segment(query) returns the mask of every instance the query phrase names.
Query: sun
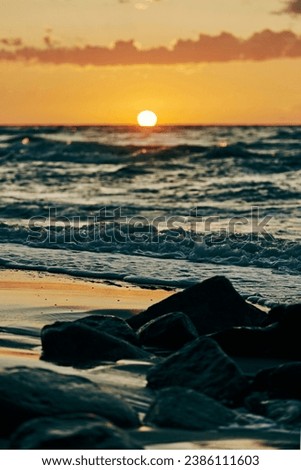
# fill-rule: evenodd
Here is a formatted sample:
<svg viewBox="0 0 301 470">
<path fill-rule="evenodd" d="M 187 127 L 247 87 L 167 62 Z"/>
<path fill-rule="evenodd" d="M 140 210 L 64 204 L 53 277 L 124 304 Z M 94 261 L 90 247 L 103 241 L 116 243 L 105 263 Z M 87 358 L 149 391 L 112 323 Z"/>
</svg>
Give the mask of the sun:
<svg viewBox="0 0 301 470">
<path fill-rule="evenodd" d="M 157 123 L 157 116 L 153 111 L 147 110 L 143 110 L 145 111 L 140 112 L 137 117 L 138 124 L 142 127 L 154 127 Z"/>
</svg>

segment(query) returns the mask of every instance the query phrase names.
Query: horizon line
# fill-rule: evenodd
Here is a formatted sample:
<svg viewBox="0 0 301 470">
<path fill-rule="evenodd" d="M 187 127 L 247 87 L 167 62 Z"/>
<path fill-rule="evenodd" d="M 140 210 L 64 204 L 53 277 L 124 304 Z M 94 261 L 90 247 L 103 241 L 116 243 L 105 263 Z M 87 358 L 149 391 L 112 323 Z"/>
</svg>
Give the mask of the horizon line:
<svg viewBox="0 0 301 470">
<path fill-rule="evenodd" d="M 67 123 L 20 123 L 22 124 L 14 123 L 0 123 L 0 128 L 5 127 L 129 127 L 136 128 L 142 131 L 147 132 L 154 131 L 157 129 L 168 127 L 301 127 L 301 120 L 300 123 L 230 123 L 187 123 L 175 124 L 171 123 L 163 124 L 159 124 L 153 127 L 142 127 L 137 124 L 113 123 Z"/>
</svg>

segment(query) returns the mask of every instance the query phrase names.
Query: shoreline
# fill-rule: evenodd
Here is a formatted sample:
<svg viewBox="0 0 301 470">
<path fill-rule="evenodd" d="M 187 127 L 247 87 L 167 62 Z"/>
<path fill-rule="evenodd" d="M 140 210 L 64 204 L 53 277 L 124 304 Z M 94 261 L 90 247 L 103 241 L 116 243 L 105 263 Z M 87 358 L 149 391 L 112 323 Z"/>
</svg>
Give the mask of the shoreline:
<svg viewBox="0 0 301 470">
<path fill-rule="evenodd" d="M 110 282 L 78 278 L 63 274 L 57 274 L 26 270 L 0 269 L 0 298 L 1 312 L 16 313 L 26 310 L 40 311 L 41 314 L 52 312 L 64 312 L 69 314 L 87 311 L 108 311 L 113 312 L 118 311 L 126 315 L 137 313 L 145 309 L 149 306 L 169 296 L 174 291 L 141 287 L 128 284 L 120 285 Z"/>
<path fill-rule="evenodd" d="M 155 393 L 146 388 L 145 374 L 153 364 L 147 361 L 120 360 L 115 363 L 105 364 L 89 369 L 77 369 L 72 367 L 60 366 L 40 359 L 41 350 L 40 329 L 45 325 L 60 320 L 72 321 L 91 314 L 115 315 L 125 319 L 142 311 L 174 293 L 160 289 L 150 289 L 127 285 L 119 286 L 98 281 L 80 279 L 65 275 L 23 270 L 0 269 L 0 369 L 21 367 L 25 367 L 29 370 L 44 369 L 67 375 L 74 375 L 87 378 L 100 386 L 103 391 L 123 399 L 140 413 L 145 414 L 151 402 L 155 398 Z M 130 435 L 146 449 L 259 449 L 298 449 L 299 436 L 295 433 L 290 433 L 284 430 L 262 429 L 218 429 L 217 431 L 201 432 L 178 429 L 150 428 L 142 424 L 137 430 L 130 431 Z M 259 367 L 268 367 L 274 364 L 253 360 L 242 360 L 240 366 L 251 373 Z M 7 449 L 8 441 L 2 441 L 0 448 Z"/>
</svg>

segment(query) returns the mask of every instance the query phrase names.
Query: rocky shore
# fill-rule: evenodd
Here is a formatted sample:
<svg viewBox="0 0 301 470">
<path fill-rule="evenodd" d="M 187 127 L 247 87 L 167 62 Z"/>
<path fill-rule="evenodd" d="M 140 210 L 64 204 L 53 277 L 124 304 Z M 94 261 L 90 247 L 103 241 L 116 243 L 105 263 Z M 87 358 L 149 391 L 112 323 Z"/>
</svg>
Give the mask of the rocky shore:
<svg viewBox="0 0 301 470">
<path fill-rule="evenodd" d="M 0 368 L 0 444 L 2 448 L 26 449 L 140 449 L 147 446 L 147 441 L 138 430 L 145 429 L 145 436 L 164 431 L 164 435 L 182 435 L 191 440 L 203 439 L 206 434 L 238 433 L 245 437 L 251 429 L 267 433 L 277 448 L 299 448 L 301 417 L 301 347 L 299 339 L 301 320 L 301 304 L 279 306 L 266 312 L 245 301 L 224 276 L 216 276 L 170 296 L 152 305 L 141 313 L 127 318 L 93 313 L 72 321 L 56 321 L 43 327 L 40 334 L 42 350 L 39 367 L 18 365 Z M 240 366 L 245 359 L 256 359 L 263 366 L 248 373 Z M 265 360 L 275 359 L 278 365 L 264 368 Z M 130 385 L 126 382 L 129 376 L 133 379 Z"/>
</svg>

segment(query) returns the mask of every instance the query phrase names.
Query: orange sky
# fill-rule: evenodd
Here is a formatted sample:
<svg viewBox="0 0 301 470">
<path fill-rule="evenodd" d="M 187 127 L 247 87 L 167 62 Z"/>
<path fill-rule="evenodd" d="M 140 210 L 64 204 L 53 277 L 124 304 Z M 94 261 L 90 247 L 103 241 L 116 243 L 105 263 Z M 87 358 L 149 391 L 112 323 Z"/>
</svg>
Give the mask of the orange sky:
<svg viewBox="0 0 301 470">
<path fill-rule="evenodd" d="M 79 0 L 43 0 L 44 11 L 36 0 L 26 0 L 27 10 L 21 11 L 25 1 L 11 0 L 0 5 L 0 124 L 135 124 L 137 113 L 143 109 L 152 109 L 157 113 L 161 124 L 260 124 L 299 124 L 301 120 L 301 96 L 300 92 L 301 64 L 301 0 L 293 0 L 287 3 L 277 0 L 266 0 L 265 6 L 256 0 L 210 0 L 189 0 L 185 3 L 178 0 L 139 1 L 101 0 L 87 0 L 88 13 Z M 95 23 L 95 15 L 99 20 L 98 34 Z"/>
</svg>

